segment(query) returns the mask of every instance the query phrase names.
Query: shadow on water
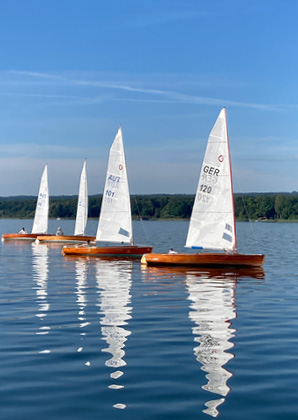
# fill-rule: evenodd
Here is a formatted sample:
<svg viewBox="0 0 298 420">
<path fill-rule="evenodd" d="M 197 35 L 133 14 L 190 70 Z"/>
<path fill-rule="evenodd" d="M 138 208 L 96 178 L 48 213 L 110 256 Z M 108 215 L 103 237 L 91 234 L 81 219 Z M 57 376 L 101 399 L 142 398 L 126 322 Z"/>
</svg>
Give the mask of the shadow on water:
<svg viewBox="0 0 298 420">
<path fill-rule="evenodd" d="M 262 268 L 249 269 L 245 268 L 235 270 L 231 269 L 199 269 L 179 267 L 143 267 L 147 278 L 159 278 L 159 279 L 179 276 L 180 281 L 184 281 L 188 295 L 189 305 L 189 318 L 194 325 L 192 331 L 196 345 L 193 350 L 197 361 L 201 364 L 201 368 L 206 374 L 207 383 L 202 385 L 202 389 L 220 397 L 205 402 L 206 408 L 201 411 L 206 414 L 216 418 L 219 414 L 218 407 L 225 402 L 227 396 L 230 392 L 230 388 L 227 383 L 232 374 L 226 367 L 229 361 L 236 356 L 230 351 L 234 346 L 232 340 L 237 331 L 231 327 L 231 321 L 237 317 L 235 302 L 235 294 L 237 282 L 246 277 L 261 280 L 265 279 L 265 274 Z"/>
</svg>

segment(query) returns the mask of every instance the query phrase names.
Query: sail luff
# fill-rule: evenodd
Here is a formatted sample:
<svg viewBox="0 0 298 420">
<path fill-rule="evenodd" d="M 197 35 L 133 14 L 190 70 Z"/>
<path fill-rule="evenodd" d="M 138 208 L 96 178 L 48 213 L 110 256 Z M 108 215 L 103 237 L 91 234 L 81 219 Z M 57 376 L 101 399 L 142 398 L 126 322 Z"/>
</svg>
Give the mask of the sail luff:
<svg viewBox="0 0 298 420">
<path fill-rule="evenodd" d="M 46 164 L 42 175 L 40 185 L 36 207 L 34 220 L 32 229 L 32 233 L 34 234 L 38 233 L 42 234 L 46 234 L 48 229 L 48 224 L 49 202 L 48 179 L 48 175 L 47 164 Z"/>
<path fill-rule="evenodd" d="M 232 177 L 232 173 L 231 156 L 229 142 L 228 128 L 227 119 L 226 109 L 224 108 L 225 117 L 226 125 L 225 123 L 226 129 L 227 144 L 229 159 L 230 181 L 231 194 L 232 202 L 232 217 L 233 221 L 234 237 L 234 241 L 233 252 L 237 252 L 237 244 L 236 225 L 235 215 L 234 202 L 234 198 Z"/>
<path fill-rule="evenodd" d="M 132 229 L 131 210 L 129 189 L 123 141 L 121 126 L 110 149 L 106 179 L 101 208 L 96 238 L 96 241 L 123 243 L 133 243 Z"/>
<path fill-rule="evenodd" d="M 80 235 L 84 235 L 87 222 L 88 212 L 88 198 L 87 181 L 86 160 L 84 162 L 80 178 L 79 192 L 78 199 L 76 218 L 75 228 L 74 233 L 75 236 Z"/>
<path fill-rule="evenodd" d="M 226 112 L 223 107 L 213 127 L 209 136 L 205 155 L 200 175 L 186 242 L 186 247 L 193 248 L 206 248 L 210 249 L 235 251 L 235 227 L 232 188 L 230 155 L 227 134 Z"/>
</svg>

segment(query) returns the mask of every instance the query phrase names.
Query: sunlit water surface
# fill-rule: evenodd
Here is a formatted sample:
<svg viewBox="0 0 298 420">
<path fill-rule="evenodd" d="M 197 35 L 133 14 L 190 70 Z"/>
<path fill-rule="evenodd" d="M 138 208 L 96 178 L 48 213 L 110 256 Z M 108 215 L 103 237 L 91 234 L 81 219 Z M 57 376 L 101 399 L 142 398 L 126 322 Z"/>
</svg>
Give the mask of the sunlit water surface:
<svg viewBox="0 0 298 420">
<path fill-rule="evenodd" d="M 223 419 L 298 419 L 298 224 L 240 223 L 237 226 L 239 251 L 266 253 L 264 272 L 222 272 L 214 270 L 190 270 L 159 268 L 142 268 L 139 261 L 125 261 L 61 257 L 61 246 L 11 242 L 1 244 L 0 287 L 0 376 L 1 420 L 31 419 L 56 420 L 131 419 L 207 419 L 214 416 Z M 134 222 L 135 242 L 154 245 L 155 251 L 167 251 L 170 246 L 182 252 L 188 227 L 188 222 L 150 222 Z M 17 231 L 24 225 L 30 232 L 32 220 L 0 220 L 0 233 Z M 50 231 L 55 232 L 59 222 L 65 233 L 72 233 L 74 221 L 50 221 Z M 95 234 L 96 221 L 89 221 L 88 234 Z"/>
</svg>

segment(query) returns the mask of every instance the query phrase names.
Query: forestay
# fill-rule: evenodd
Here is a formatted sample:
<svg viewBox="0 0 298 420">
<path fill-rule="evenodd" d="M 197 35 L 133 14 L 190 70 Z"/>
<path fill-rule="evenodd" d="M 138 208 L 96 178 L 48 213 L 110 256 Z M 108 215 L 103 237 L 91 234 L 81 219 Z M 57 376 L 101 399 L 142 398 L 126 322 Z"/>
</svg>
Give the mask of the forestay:
<svg viewBox="0 0 298 420">
<path fill-rule="evenodd" d="M 96 239 L 96 241 L 133 243 L 132 232 L 132 225 L 130 199 L 124 150 L 121 127 L 120 127 L 115 138 L 110 150 L 106 181 L 103 196 L 99 221 Z"/>
<path fill-rule="evenodd" d="M 199 248 L 216 249 L 234 251 L 236 250 L 236 242 L 234 212 L 230 157 L 226 117 L 226 110 L 222 109 L 210 134 L 200 176 L 193 209 L 186 243 L 186 247 L 193 248 Z"/>
<path fill-rule="evenodd" d="M 46 163 L 42 176 L 38 196 L 35 214 L 32 231 L 33 234 L 46 234 L 48 229 L 48 224 L 49 202 L 48 179 L 48 174 L 47 165 Z"/>
<path fill-rule="evenodd" d="M 84 235 L 87 222 L 88 212 L 88 200 L 87 181 L 86 162 L 85 160 L 82 170 L 80 180 L 78 200 L 76 219 L 74 235 Z"/>
</svg>

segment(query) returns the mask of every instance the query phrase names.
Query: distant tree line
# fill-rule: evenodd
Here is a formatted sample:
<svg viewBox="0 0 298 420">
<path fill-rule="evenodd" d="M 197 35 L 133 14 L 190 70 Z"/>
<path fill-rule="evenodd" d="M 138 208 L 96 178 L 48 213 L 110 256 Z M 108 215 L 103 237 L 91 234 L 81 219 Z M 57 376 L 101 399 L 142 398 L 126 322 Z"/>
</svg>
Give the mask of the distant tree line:
<svg viewBox="0 0 298 420">
<path fill-rule="evenodd" d="M 241 221 L 254 220 L 298 220 L 298 192 L 291 193 L 280 193 L 246 194 L 242 195 L 238 194 L 234 194 L 234 201 L 235 213 L 237 220 Z M 134 219 L 187 219 L 190 217 L 194 200 L 194 195 L 178 195 L 157 194 L 155 195 L 137 195 L 131 196 L 131 200 L 132 214 Z M 18 197 L 4 197 L 0 198 L 0 218 L 33 218 L 36 204 L 36 197 L 20 196 Z M 77 196 L 60 196 L 50 198 L 50 218 L 75 218 L 77 205 Z M 89 217 L 94 218 L 98 218 L 102 199 L 102 196 L 89 196 Z"/>
</svg>

